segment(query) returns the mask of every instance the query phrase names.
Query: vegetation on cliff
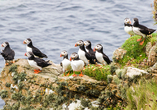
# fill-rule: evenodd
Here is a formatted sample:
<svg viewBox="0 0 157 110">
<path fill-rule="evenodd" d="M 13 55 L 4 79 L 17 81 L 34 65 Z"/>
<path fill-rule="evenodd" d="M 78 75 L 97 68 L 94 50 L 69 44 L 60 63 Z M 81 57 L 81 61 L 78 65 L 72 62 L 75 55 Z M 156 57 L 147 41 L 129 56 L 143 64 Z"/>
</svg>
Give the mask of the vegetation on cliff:
<svg viewBox="0 0 157 110">
<path fill-rule="evenodd" d="M 148 42 L 152 42 L 151 43 L 153 46 L 157 41 L 157 33 L 153 33 L 150 37 L 147 37 L 143 45 L 139 45 L 139 42 L 137 42 L 137 38 L 138 40 L 141 36 L 136 35 L 131 37 L 127 39 L 121 47 L 122 48 L 127 51 L 123 58 L 119 60 L 118 61 L 119 64 L 123 66 L 132 65 L 136 67 L 140 68 L 141 65 L 138 65 L 145 60 L 143 59 L 147 59 L 148 58 L 146 54 L 146 46 Z M 148 66 L 146 65 L 145 64 L 143 68 L 145 68 Z"/>
</svg>

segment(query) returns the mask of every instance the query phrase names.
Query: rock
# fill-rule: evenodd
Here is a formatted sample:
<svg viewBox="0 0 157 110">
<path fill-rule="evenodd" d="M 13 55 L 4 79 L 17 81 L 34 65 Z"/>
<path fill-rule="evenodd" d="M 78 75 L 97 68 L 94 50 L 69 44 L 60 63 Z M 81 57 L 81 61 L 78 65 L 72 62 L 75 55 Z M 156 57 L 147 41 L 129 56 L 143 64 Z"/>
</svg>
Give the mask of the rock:
<svg viewBox="0 0 157 110">
<path fill-rule="evenodd" d="M 150 48 L 151 50 L 152 46 L 151 42 L 148 42 L 146 45 L 146 55 L 149 56 Z"/>
<path fill-rule="evenodd" d="M 127 51 L 123 49 L 121 47 L 117 49 L 113 52 L 113 57 L 112 57 L 114 62 L 116 62 L 121 59 L 123 58 Z"/>
<path fill-rule="evenodd" d="M 147 62 L 149 66 L 150 66 L 154 65 L 157 61 L 157 44 L 153 46 L 150 50 L 148 55 L 148 59 Z"/>
<path fill-rule="evenodd" d="M 131 78 L 134 78 L 134 76 L 138 76 L 141 75 L 142 77 L 142 74 L 149 74 L 149 73 L 143 70 L 137 68 L 129 67 L 127 69 L 126 75 Z"/>
</svg>

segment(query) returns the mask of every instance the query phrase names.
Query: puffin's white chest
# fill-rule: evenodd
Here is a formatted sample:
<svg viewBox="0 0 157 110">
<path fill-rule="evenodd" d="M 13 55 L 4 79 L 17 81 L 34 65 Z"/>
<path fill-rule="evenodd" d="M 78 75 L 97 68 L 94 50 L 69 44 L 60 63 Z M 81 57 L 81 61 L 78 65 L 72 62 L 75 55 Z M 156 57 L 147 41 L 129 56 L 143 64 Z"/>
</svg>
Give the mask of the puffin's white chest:
<svg viewBox="0 0 157 110">
<path fill-rule="evenodd" d="M 83 50 L 79 49 L 78 54 L 80 59 L 83 60 L 87 65 L 89 63 L 87 57 L 86 59 L 85 52 Z"/>
<path fill-rule="evenodd" d="M 74 72 L 75 71 L 79 71 L 83 70 L 84 66 L 84 62 L 81 60 L 75 60 L 71 62 L 71 66 Z"/>
<path fill-rule="evenodd" d="M 130 35 L 134 35 L 133 28 L 130 26 L 125 26 L 124 28 L 125 32 L 129 34 Z"/>
<path fill-rule="evenodd" d="M 69 71 L 71 68 L 71 64 L 70 60 L 66 59 L 65 58 L 62 62 L 63 68 L 63 73 L 65 71 Z"/>
<path fill-rule="evenodd" d="M 36 69 L 38 69 L 42 70 L 42 68 L 38 66 L 36 62 L 32 60 L 28 60 L 29 65 Z"/>
<path fill-rule="evenodd" d="M 27 46 L 26 47 L 27 52 L 32 52 L 32 48 L 31 48 Z"/>
<path fill-rule="evenodd" d="M 99 52 L 96 51 L 95 56 L 96 54 L 96 58 L 101 64 L 105 64 L 106 65 L 107 64 L 105 60 L 103 58 L 103 54 Z"/>
<path fill-rule="evenodd" d="M 144 37 L 147 35 L 141 33 L 139 28 L 137 27 L 133 27 L 133 31 L 135 34 L 140 35 Z"/>
</svg>

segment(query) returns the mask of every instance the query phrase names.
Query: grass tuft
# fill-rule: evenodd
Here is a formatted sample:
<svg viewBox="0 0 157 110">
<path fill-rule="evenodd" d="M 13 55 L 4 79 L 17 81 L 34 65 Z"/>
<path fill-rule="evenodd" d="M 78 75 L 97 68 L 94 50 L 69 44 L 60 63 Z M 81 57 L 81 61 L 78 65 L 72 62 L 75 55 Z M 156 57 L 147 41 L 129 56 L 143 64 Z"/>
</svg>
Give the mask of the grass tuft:
<svg viewBox="0 0 157 110">
<path fill-rule="evenodd" d="M 107 75 L 108 75 L 112 74 L 110 72 L 110 65 L 103 66 L 103 65 L 98 66 L 94 65 L 88 65 L 90 66 L 86 66 L 86 67 L 83 71 L 84 74 L 94 78 L 95 79 L 101 81 L 107 81 Z"/>
</svg>

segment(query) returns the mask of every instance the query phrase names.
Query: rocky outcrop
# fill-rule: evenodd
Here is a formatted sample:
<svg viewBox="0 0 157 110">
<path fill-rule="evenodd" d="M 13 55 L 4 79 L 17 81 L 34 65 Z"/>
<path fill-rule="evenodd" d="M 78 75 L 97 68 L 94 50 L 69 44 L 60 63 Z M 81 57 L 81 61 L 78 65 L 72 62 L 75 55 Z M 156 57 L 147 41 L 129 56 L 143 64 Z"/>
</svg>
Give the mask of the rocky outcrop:
<svg viewBox="0 0 157 110">
<path fill-rule="evenodd" d="M 115 61 L 113 62 L 116 62 L 121 59 L 123 58 L 127 51 L 121 48 L 116 49 L 113 53 L 113 57 L 111 58 Z"/>
</svg>

